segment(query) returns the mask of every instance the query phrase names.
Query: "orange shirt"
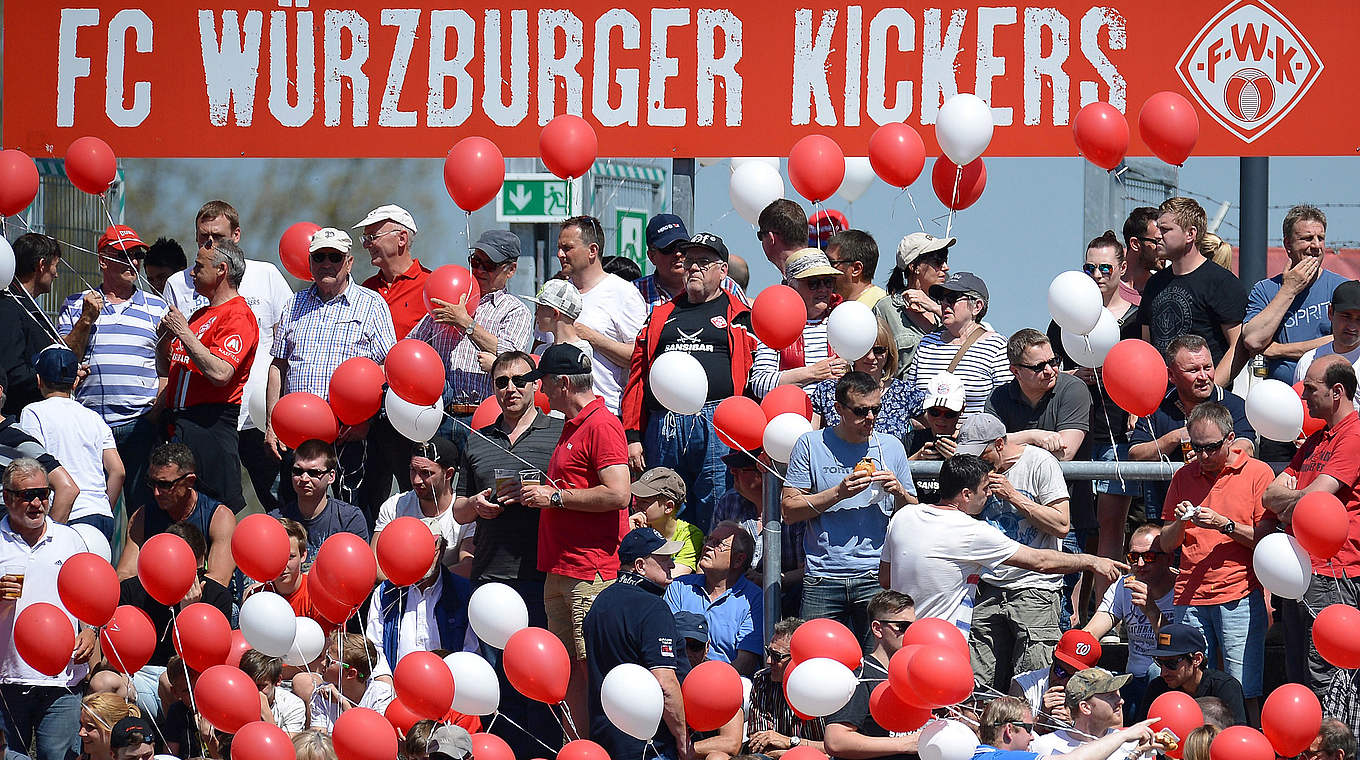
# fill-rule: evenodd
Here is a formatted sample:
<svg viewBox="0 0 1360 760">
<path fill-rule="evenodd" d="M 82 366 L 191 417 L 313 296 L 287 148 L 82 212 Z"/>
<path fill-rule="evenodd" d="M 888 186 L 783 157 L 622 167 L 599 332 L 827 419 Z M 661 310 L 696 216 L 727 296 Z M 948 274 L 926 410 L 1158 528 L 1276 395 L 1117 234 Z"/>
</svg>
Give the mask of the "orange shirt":
<svg viewBox="0 0 1360 760">
<path fill-rule="evenodd" d="M 290 595 L 284 597 L 298 617 L 309 617 L 319 624 L 324 634 L 328 636 L 332 632 L 337 630 L 339 626 L 327 620 L 312 604 L 308 588 L 309 576 L 303 572 L 298 588 Z"/>
<path fill-rule="evenodd" d="M 1176 579 L 1174 603 L 1180 606 L 1221 604 L 1241 599 L 1260 586 L 1251 568 L 1252 550 L 1217 530 L 1186 523 L 1181 548 L 1180 573 Z M 1240 525 L 1256 525 L 1265 517 L 1262 495 L 1275 477 L 1269 465 L 1239 452 L 1233 452 L 1220 474 L 1212 478 L 1206 477 L 1195 463 L 1179 469 L 1171 480 L 1164 504 L 1163 520 L 1175 521 L 1175 506 L 1183 501 L 1208 508 Z"/>
<path fill-rule="evenodd" d="M 383 278 L 381 273 L 375 274 L 363 282 L 362 286 L 375 291 L 387 302 L 392 318 L 397 339 L 405 338 L 427 312 L 423 296 L 423 288 L 431 271 L 423 266 L 418 259 L 414 259 L 410 268 L 397 276 L 395 280 L 389 283 Z"/>
</svg>

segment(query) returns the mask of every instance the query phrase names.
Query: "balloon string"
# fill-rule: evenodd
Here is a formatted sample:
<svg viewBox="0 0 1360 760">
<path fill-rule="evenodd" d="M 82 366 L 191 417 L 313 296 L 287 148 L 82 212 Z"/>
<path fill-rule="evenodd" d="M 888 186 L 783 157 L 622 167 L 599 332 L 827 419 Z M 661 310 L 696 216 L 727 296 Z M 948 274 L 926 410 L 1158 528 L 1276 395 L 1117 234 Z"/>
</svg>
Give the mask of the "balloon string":
<svg viewBox="0 0 1360 760">
<path fill-rule="evenodd" d="M 947 238 L 950 234 L 958 200 L 959 187 L 961 182 L 962 172 L 962 167 L 957 165 L 953 186 L 947 224 L 945 234 Z"/>
<path fill-rule="evenodd" d="M 565 701 L 561 701 L 555 705 L 549 705 L 549 711 L 554 717 L 566 738 L 570 741 L 579 740 L 580 736 L 570 716 L 570 710 Z M 557 712 L 553 707 L 560 708 L 563 715 L 559 716 Z M 567 725 L 571 725 L 571 730 L 567 730 Z M 565 717 L 565 724 L 562 717 Z"/>
<path fill-rule="evenodd" d="M 1099 394 L 1101 399 L 1100 404 L 1110 438 L 1111 449 L 1114 457 L 1116 476 L 1120 480 L 1121 490 L 1127 490 L 1120 465 L 1119 455 L 1114 438 L 1112 423 L 1106 406 L 1103 401 L 1105 393 L 1101 380 L 1102 371 L 1098 368 L 1092 368 Z M 1089 336 L 1085 336 L 1087 341 L 1087 348 L 1090 349 Z"/>
<path fill-rule="evenodd" d="M 107 200 L 107 191 L 98 196 L 101 207 L 108 222 L 110 227 L 118 226 L 111 215 Z M 144 274 L 139 266 L 133 265 L 134 271 L 138 280 L 146 286 L 146 292 L 152 293 L 156 292 Z M 132 260 L 129 257 L 128 261 Z"/>
<path fill-rule="evenodd" d="M 555 749 L 545 743 L 537 736 L 513 721 L 509 716 L 498 710 L 492 714 L 492 718 L 485 730 L 489 733 L 496 720 L 502 719 L 509 723 L 527 736 L 532 739 L 551 754 L 555 755 L 560 752 L 560 748 Z M 548 706 L 550 713 L 552 706 Z"/>
<path fill-rule="evenodd" d="M 4 294 L 15 300 L 31 317 L 35 314 L 41 318 L 39 322 L 48 336 L 53 338 L 56 343 L 65 345 L 59 332 L 46 313 L 24 286 L 16 280 L 13 285 L 17 286 L 29 303 L 34 307 L 31 312 L 23 302 L 14 292 L 13 287 L 5 290 Z"/>
<path fill-rule="evenodd" d="M 918 209 L 917 208 L 910 190 L 909 187 L 903 189 L 911 205 L 919 226 L 922 232 L 926 232 L 925 228 Z"/>
</svg>

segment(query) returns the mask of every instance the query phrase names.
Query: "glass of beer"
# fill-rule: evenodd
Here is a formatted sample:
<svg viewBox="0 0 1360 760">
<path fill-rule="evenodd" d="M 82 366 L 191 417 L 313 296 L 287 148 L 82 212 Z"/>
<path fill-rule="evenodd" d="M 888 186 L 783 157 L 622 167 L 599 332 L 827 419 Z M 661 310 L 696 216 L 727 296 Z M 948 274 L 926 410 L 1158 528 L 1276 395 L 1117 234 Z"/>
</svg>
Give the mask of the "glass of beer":
<svg viewBox="0 0 1360 760">
<path fill-rule="evenodd" d="M 521 485 L 526 486 L 542 485 L 543 481 L 543 474 L 537 470 L 521 470 L 518 474 Z"/>
<path fill-rule="evenodd" d="M 1181 449 L 1184 462 L 1191 462 L 1193 452 L 1190 439 L 1187 437 L 1182 437 L 1180 440 Z"/>
<path fill-rule="evenodd" d="M 3 570 L 3 574 L 8 579 L 13 579 L 17 581 L 19 588 L 17 593 L 7 590 L 1 598 L 8 600 L 16 600 L 20 598 L 24 582 L 26 569 L 26 563 L 21 561 L 12 561 L 4 565 Z"/>
<path fill-rule="evenodd" d="M 493 472 L 494 483 L 491 501 L 496 503 L 500 503 L 499 495 L 503 489 L 518 482 L 518 471 L 509 469 L 495 468 Z"/>
</svg>

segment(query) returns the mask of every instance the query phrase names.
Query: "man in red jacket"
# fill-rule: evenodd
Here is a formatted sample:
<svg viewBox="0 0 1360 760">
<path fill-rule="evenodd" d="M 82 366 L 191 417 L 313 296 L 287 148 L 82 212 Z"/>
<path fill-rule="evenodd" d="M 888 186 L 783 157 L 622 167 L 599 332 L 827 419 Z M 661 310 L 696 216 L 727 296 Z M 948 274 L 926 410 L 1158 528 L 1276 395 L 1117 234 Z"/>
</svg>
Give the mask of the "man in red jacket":
<svg viewBox="0 0 1360 760">
<path fill-rule="evenodd" d="M 727 471 L 720 458 L 730 451 L 713 430 L 713 414 L 719 400 L 743 394 L 756 346 L 748 308 L 720 287 L 727 274 L 729 253 L 720 236 L 701 232 L 679 246 L 685 269 L 684 291 L 672 301 L 655 307 L 636 340 L 620 413 L 629 442 L 629 464 L 636 470 L 663 465 L 678 471 L 689 485 L 686 503 L 681 512 L 682 518 L 707 531 L 715 502 L 728 490 Z M 666 351 L 684 351 L 697 359 L 708 380 L 707 400 L 700 412 L 688 416 L 665 410 L 651 392 L 650 371 L 655 358 Z"/>
</svg>

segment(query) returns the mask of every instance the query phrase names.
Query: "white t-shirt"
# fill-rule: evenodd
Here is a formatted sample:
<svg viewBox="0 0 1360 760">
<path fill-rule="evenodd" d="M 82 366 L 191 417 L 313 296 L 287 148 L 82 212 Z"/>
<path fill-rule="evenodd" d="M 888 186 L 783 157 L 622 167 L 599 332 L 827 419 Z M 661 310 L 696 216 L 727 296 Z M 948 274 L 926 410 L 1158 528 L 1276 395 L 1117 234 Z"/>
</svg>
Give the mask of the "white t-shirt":
<svg viewBox="0 0 1360 760">
<path fill-rule="evenodd" d="M 275 327 L 282 318 L 294 295 L 284 277 L 273 263 L 246 259 L 246 269 L 239 291 L 256 317 L 260 335 L 241 406 L 238 430 L 252 429 L 256 427 L 247 413 L 255 393 L 263 391 L 269 365 L 272 361 L 271 350 Z M 208 300 L 194 290 L 191 267 L 168 278 L 162 295 L 169 304 L 175 306 L 188 317 L 197 309 L 207 305 Z"/>
<path fill-rule="evenodd" d="M 83 625 L 65 609 L 57 589 L 57 578 L 62 564 L 74 555 L 88 550 L 84 541 L 75 529 L 47 519 L 43 537 L 31 548 L 23 538 L 11 530 L 8 515 L 0 520 L 0 569 L 22 566 L 25 577 L 21 596 L 17 601 L 0 604 L 0 683 L 45 686 L 70 687 L 80 682 L 88 672 L 88 665 L 68 662 L 65 669 L 54 677 L 40 673 L 20 657 L 14 643 L 14 625 L 18 615 L 35 603 L 44 602 L 54 605 L 65 612 L 73 630 L 79 631 Z"/>
<path fill-rule="evenodd" d="M 337 703 L 325 696 L 319 687 L 313 692 L 310 702 L 311 728 L 330 733 L 341 712 Z M 384 713 L 387 707 L 396 697 L 393 687 L 385 681 L 370 680 L 358 706 L 374 710 L 380 714 Z"/>
<path fill-rule="evenodd" d="M 1035 753 L 1039 756 L 1065 754 L 1092 740 L 1065 729 L 1061 729 L 1050 733 L 1037 736 L 1031 742 L 1029 751 Z M 1137 742 L 1126 742 L 1115 751 L 1106 756 L 1107 760 L 1124 760 L 1129 757 L 1137 746 Z"/>
<path fill-rule="evenodd" d="M 59 461 L 76 483 L 80 491 L 71 508 L 70 519 L 92 516 L 113 516 L 106 488 L 106 474 L 103 464 L 103 451 L 116 448 L 110 427 L 99 414 L 72 399 L 54 396 L 28 405 L 20 412 L 19 426 L 44 446 L 47 451 Z"/>
<path fill-rule="evenodd" d="M 1026 445 L 1020 457 L 1003 475 L 1017 489 L 1039 504 L 1050 504 L 1069 496 L 1059 463 L 1051 453 L 1037 446 Z M 984 521 L 1020 543 L 1036 549 L 1061 550 L 1062 538 L 1043 531 L 1008 502 L 996 496 L 991 496 L 979 517 Z M 1061 588 L 1064 576 L 1043 574 L 1017 567 L 1002 566 L 982 576 L 982 580 L 997 587 L 1007 589 L 1033 588 L 1054 591 Z"/>
<path fill-rule="evenodd" d="M 584 325 L 613 340 L 630 344 L 635 340 L 647 317 L 647 308 L 638 290 L 629 282 L 613 274 L 607 275 L 588 290 L 582 290 L 583 304 L 582 311 L 576 321 L 578 325 Z M 595 393 L 603 398 L 608 409 L 615 414 L 619 413 L 622 390 L 627 378 L 628 365 L 621 366 L 609 361 L 602 353 L 594 352 L 592 359 L 592 370 Z"/>
<path fill-rule="evenodd" d="M 272 714 L 278 727 L 289 734 L 307 729 L 307 719 L 306 704 L 298 697 L 291 692 L 281 687 L 274 687 L 274 701 L 271 707 Z"/>
<path fill-rule="evenodd" d="M 938 617 L 955 624 L 966 634 L 970 629 L 977 579 L 983 573 L 1006 561 L 1020 549 L 1020 545 L 993 527 L 956 509 L 927 505 L 909 505 L 897 511 L 889 522 L 881 559 L 891 564 L 891 589 L 913 596 L 917 617 Z"/>
<path fill-rule="evenodd" d="M 437 525 L 440 532 L 446 540 L 446 547 L 442 561 L 447 567 L 456 564 L 458 560 L 458 545 L 463 540 L 475 534 L 475 522 L 463 526 L 455 521 L 452 505 L 437 517 L 428 517 L 423 514 L 417 494 L 413 490 L 390 496 L 380 507 L 373 531 L 373 541 L 376 542 L 378 535 L 387 524 L 398 517 L 407 516 L 415 517 L 431 525 Z"/>
<path fill-rule="evenodd" d="M 1117 621 L 1123 621 L 1128 632 L 1128 658 L 1126 671 L 1140 677 L 1147 673 L 1152 663 L 1151 652 L 1157 647 L 1152 627 L 1142 608 L 1132 604 L 1131 594 L 1125 585 L 1125 578 L 1121 577 L 1108 587 L 1096 611 L 1108 613 Z M 1173 609 L 1174 587 L 1156 602 L 1165 619 L 1170 619 Z"/>
<path fill-rule="evenodd" d="M 1335 343 L 1332 342 L 1310 350 L 1303 355 L 1297 363 L 1295 371 L 1294 382 L 1302 382 L 1310 365 L 1318 358 L 1338 353 L 1335 350 Z M 1343 354 L 1350 363 L 1360 372 L 1360 346 Z"/>
</svg>

